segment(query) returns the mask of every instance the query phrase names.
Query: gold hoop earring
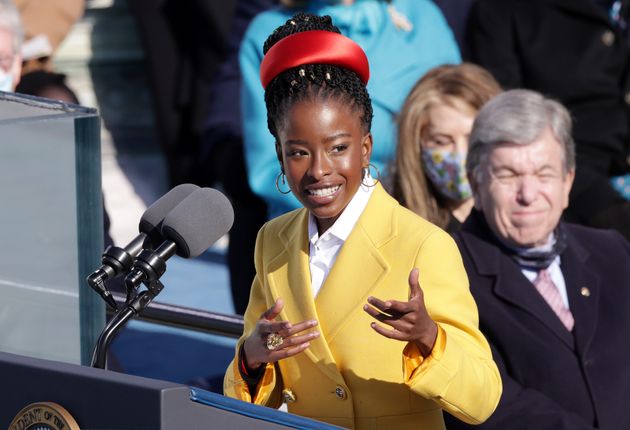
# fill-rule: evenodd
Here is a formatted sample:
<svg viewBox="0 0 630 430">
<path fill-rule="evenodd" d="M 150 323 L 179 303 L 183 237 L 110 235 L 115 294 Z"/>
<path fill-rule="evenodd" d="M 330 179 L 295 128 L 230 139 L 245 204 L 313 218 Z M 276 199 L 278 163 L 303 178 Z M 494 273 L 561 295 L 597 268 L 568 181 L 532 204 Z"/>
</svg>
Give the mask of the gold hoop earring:
<svg viewBox="0 0 630 430">
<path fill-rule="evenodd" d="M 377 183 L 380 182 L 380 172 L 376 166 L 375 164 L 369 163 L 368 167 L 364 168 L 363 169 L 363 174 L 362 185 L 366 186 L 367 187 L 372 187 L 376 186 Z M 370 167 L 374 168 L 374 169 L 376 173 L 376 178 L 372 177 L 374 178 L 374 184 L 370 185 L 364 183 L 363 180 L 369 173 L 371 176 Z"/>
<path fill-rule="evenodd" d="M 282 184 L 285 185 L 286 185 L 285 175 L 284 172 L 282 172 L 277 176 L 276 180 L 275 185 L 276 183 L 276 188 L 280 193 L 285 195 L 290 193 L 291 191 L 290 187 L 287 191 L 283 191 L 280 189 L 279 182 L 280 178 L 282 178 Z"/>
</svg>

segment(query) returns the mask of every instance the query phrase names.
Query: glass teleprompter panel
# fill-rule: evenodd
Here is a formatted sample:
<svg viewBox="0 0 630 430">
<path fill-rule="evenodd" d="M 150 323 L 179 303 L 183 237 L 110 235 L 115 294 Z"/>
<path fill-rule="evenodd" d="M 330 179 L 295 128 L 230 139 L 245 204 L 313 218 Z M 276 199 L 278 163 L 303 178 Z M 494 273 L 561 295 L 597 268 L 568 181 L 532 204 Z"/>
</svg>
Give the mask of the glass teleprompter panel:
<svg viewBox="0 0 630 430">
<path fill-rule="evenodd" d="M 0 351 L 76 363 L 86 363 L 104 320 L 103 305 L 91 290 L 86 290 L 85 276 L 99 264 L 102 247 L 102 202 L 101 198 L 99 120 L 97 110 L 35 97 L 0 92 L 0 234 Z"/>
</svg>

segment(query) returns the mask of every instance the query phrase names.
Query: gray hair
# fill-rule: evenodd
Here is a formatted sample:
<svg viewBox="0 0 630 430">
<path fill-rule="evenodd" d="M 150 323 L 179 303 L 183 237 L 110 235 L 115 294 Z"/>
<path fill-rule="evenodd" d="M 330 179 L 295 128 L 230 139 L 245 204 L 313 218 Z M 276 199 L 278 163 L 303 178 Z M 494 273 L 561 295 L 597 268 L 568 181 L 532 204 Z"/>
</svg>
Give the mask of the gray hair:
<svg viewBox="0 0 630 430">
<path fill-rule="evenodd" d="M 13 42 L 12 45 L 14 55 L 21 54 L 21 50 L 24 37 L 24 33 L 20 16 L 18 11 L 11 0 L 0 0 L 0 28 L 11 33 Z"/>
<path fill-rule="evenodd" d="M 466 163 L 466 169 L 468 173 L 473 175 L 476 181 L 480 180 L 481 167 L 486 163 L 488 154 L 492 148 L 503 143 L 525 145 L 535 141 L 548 126 L 561 145 L 563 150 L 564 174 L 575 169 L 575 146 L 572 136 L 572 121 L 568 110 L 560 103 L 531 90 L 516 89 L 503 92 L 492 99 L 480 110 L 474 122 L 469 141 L 469 147 Z"/>
</svg>

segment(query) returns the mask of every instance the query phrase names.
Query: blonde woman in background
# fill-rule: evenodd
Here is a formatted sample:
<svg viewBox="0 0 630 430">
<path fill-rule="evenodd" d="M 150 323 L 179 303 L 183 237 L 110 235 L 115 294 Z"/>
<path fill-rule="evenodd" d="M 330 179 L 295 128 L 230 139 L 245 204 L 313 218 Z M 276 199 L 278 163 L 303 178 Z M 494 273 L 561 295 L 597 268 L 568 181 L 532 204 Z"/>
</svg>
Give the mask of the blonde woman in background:
<svg viewBox="0 0 630 430">
<path fill-rule="evenodd" d="M 464 63 L 459 65 L 443 65 L 430 70 L 415 85 L 405 101 L 398 122 L 398 144 L 392 178 L 392 192 L 400 203 L 429 221 L 450 232 L 456 231 L 469 214 L 473 206 L 472 192 L 467 179 L 464 165 L 468 147 L 468 139 L 475 116 L 481 107 L 502 89 L 489 72 L 474 64 Z"/>
</svg>

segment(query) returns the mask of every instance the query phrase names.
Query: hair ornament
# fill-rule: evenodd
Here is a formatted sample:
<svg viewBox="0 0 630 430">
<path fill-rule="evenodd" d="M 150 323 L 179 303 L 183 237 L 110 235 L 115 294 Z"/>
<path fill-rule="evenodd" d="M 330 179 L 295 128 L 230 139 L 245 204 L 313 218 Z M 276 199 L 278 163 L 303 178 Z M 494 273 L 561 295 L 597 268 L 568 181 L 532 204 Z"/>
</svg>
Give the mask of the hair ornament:
<svg viewBox="0 0 630 430">
<path fill-rule="evenodd" d="M 292 34 L 279 41 L 269 49 L 262 61 L 260 71 L 260 78 L 264 89 L 273 78 L 286 70 L 306 64 L 327 64 L 348 69 L 356 73 L 362 82 L 366 85 L 369 79 L 369 65 L 367 57 L 361 47 L 349 38 L 337 33 L 319 30 L 313 30 Z"/>
<path fill-rule="evenodd" d="M 305 77 L 305 71 L 304 69 L 300 69 L 298 72 L 299 76 L 301 77 Z"/>
<path fill-rule="evenodd" d="M 331 76 L 329 72 L 326 72 L 325 75 L 325 79 L 327 80 L 331 80 Z"/>
</svg>

